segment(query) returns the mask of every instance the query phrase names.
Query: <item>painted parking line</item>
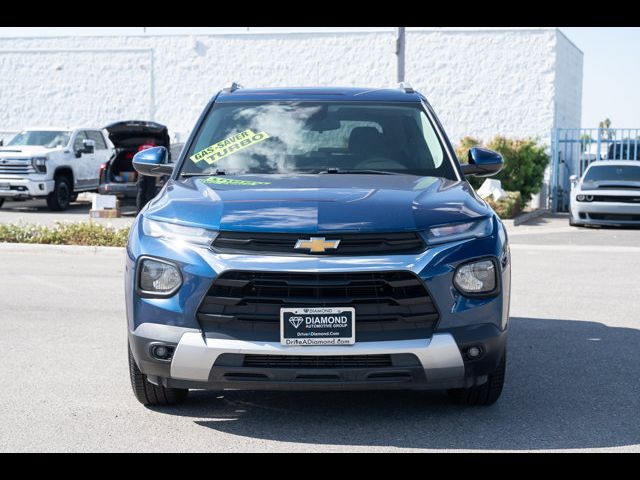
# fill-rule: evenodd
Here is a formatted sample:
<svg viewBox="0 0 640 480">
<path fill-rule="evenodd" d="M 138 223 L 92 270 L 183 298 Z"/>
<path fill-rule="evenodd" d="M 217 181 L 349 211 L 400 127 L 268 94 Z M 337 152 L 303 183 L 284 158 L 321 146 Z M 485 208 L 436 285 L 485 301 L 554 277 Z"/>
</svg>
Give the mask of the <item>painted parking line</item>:
<svg viewBox="0 0 640 480">
<path fill-rule="evenodd" d="M 579 229 L 575 227 L 532 227 L 521 229 L 521 227 L 511 227 L 508 231 L 509 236 L 532 235 L 546 235 L 552 233 L 589 233 L 595 230 Z"/>
<path fill-rule="evenodd" d="M 531 244 L 515 244 L 511 243 L 510 246 L 512 250 L 541 251 L 552 251 L 557 252 L 561 251 L 566 252 L 593 253 L 640 253 L 640 247 L 632 246 L 618 246 L 596 245 L 559 245 L 553 244 L 549 245 Z"/>
</svg>

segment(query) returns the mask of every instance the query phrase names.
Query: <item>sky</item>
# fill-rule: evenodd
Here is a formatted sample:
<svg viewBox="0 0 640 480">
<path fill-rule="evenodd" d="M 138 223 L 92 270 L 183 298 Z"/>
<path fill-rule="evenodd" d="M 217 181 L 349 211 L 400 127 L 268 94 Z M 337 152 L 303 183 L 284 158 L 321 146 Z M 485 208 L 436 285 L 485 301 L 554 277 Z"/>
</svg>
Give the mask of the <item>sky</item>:
<svg viewBox="0 0 640 480">
<path fill-rule="evenodd" d="M 640 77 L 640 27 L 558 27 L 584 53 L 583 76 L 582 126 L 586 128 L 596 127 L 601 120 L 608 117 L 611 121 L 614 128 L 640 128 L 640 89 L 638 85 Z M 1 27 L 0 36 L 77 35 L 104 34 L 109 35 L 138 34 L 203 34 L 215 32 L 235 33 L 242 32 L 260 32 L 277 30 L 281 27 Z M 393 30 L 394 27 L 314 27 L 314 30 L 338 31 L 343 30 Z M 287 32 L 293 29 L 304 31 L 305 27 L 287 27 Z"/>
<path fill-rule="evenodd" d="M 640 27 L 560 27 L 561 31 L 584 53 L 583 68 L 582 127 L 597 127 L 600 121 L 608 117 L 613 128 L 640 128 Z"/>
</svg>

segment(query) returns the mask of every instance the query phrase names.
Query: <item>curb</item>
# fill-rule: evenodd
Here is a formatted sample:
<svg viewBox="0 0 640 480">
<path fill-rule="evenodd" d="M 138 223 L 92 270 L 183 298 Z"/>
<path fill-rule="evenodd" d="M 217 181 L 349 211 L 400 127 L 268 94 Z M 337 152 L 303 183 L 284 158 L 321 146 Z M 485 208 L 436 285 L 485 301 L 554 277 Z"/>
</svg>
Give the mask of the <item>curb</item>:
<svg viewBox="0 0 640 480">
<path fill-rule="evenodd" d="M 0 243 L 0 253 L 4 252 L 23 253 L 51 253 L 74 254 L 88 254 L 114 256 L 119 256 L 123 254 L 126 248 L 122 247 L 96 246 L 64 245 L 39 244 L 17 243 Z"/>
<path fill-rule="evenodd" d="M 550 212 L 546 209 L 536 209 L 536 210 L 522 214 L 513 219 L 513 225 L 518 226 L 531 220 L 539 217 Z"/>
</svg>

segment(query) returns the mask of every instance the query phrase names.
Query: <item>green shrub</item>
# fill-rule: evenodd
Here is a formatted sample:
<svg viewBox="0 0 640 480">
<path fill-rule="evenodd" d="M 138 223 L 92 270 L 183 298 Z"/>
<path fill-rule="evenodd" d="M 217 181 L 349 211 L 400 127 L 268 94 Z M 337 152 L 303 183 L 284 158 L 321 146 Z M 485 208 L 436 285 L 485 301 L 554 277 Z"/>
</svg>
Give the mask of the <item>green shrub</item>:
<svg viewBox="0 0 640 480">
<path fill-rule="evenodd" d="M 95 223 L 58 223 L 53 227 L 29 224 L 0 224 L 0 242 L 19 243 L 31 243 L 65 245 L 110 246 L 122 247 L 126 245 L 130 227 L 116 228 Z"/>
<path fill-rule="evenodd" d="M 512 219 L 521 213 L 523 206 L 522 197 L 520 192 L 506 192 L 507 196 L 506 198 L 498 202 L 494 201 L 492 197 L 487 198 L 485 200 L 498 215 L 501 219 Z"/>
<path fill-rule="evenodd" d="M 523 205 L 527 203 L 533 195 L 539 192 L 546 168 L 549 162 L 549 156 L 546 152 L 546 148 L 533 139 L 510 139 L 500 136 L 496 136 L 485 145 L 473 137 L 464 137 L 456 149 L 456 153 L 461 163 L 468 163 L 468 150 L 474 146 L 483 146 L 499 153 L 503 156 L 504 162 L 503 168 L 494 178 L 500 180 L 503 189 L 507 191 L 517 191 L 521 193 Z M 469 181 L 474 188 L 478 188 L 483 182 L 485 178 L 475 177 L 469 177 Z"/>
</svg>

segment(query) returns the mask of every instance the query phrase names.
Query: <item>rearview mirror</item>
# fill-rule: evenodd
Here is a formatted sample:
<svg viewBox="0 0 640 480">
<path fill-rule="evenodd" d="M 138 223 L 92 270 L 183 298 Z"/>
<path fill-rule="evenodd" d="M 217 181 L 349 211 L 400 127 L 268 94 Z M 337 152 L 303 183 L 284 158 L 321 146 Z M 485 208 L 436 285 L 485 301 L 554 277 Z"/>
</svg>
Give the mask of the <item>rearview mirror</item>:
<svg viewBox="0 0 640 480">
<path fill-rule="evenodd" d="M 133 166 L 138 173 L 147 176 L 154 176 L 158 177 L 171 174 L 175 165 L 175 164 L 168 164 L 168 152 L 166 148 L 162 146 L 158 146 L 143 150 L 137 153 L 133 158 Z"/>
<path fill-rule="evenodd" d="M 469 150 L 468 157 L 468 164 L 461 165 L 463 172 L 466 176 L 471 175 L 482 177 L 488 177 L 496 174 L 503 168 L 503 159 L 501 155 L 494 151 L 478 147 L 474 147 Z"/>
<path fill-rule="evenodd" d="M 574 174 L 569 177 L 571 183 L 576 183 L 578 179 L 578 176 Z"/>
</svg>

